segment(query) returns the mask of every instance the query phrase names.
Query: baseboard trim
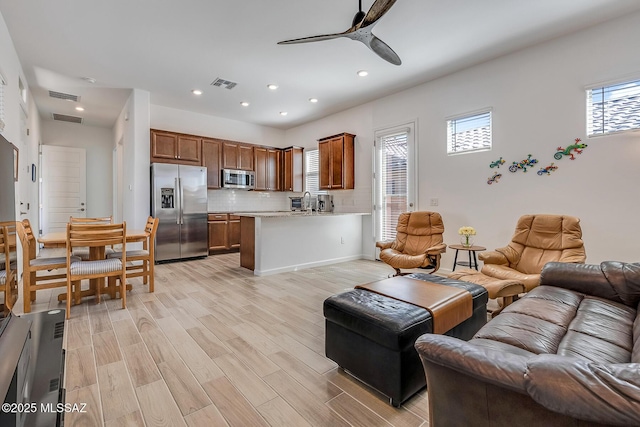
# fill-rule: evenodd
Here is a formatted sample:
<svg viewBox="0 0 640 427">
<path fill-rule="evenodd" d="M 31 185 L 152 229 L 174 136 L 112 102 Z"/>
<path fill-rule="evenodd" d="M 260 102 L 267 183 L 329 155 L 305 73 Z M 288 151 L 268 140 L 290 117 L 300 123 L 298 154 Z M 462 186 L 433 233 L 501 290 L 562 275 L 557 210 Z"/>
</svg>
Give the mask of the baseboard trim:
<svg viewBox="0 0 640 427">
<path fill-rule="evenodd" d="M 263 276 L 275 274 L 280 273 L 302 270 L 310 268 L 323 266 L 345 262 L 350 261 L 362 259 L 371 259 L 363 254 L 359 254 L 361 255 L 356 255 L 319 261 L 301 264 L 282 267 L 273 269 L 265 270 L 254 270 L 254 275 L 259 276 Z"/>
</svg>

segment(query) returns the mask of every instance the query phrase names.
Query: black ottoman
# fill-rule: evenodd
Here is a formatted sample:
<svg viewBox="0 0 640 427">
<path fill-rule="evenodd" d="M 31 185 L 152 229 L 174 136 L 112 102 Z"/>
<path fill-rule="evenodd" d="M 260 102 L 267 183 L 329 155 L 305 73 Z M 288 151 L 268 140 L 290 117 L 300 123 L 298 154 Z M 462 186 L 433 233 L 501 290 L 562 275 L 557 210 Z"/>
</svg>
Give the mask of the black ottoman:
<svg viewBox="0 0 640 427">
<path fill-rule="evenodd" d="M 414 347 L 415 341 L 420 335 L 432 332 L 432 320 L 430 312 L 424 308 L 362 289 L 355 289 L 326 298 L 323 308 L 326 325 L 325 355 L 353 375 L 390 398 L 390 403 L 396 407 L 427 385 L 421 361 Z M 473 295 L 473 316 L 444 334 L 468 340 L 486 323 L 487 317 L 486 306 L 488 299 L 488 294 L 484 287 L 472 283 L 449 279 L 433 275 L 416 273 L 405 277 L 466 289 Z"/>
</svg>

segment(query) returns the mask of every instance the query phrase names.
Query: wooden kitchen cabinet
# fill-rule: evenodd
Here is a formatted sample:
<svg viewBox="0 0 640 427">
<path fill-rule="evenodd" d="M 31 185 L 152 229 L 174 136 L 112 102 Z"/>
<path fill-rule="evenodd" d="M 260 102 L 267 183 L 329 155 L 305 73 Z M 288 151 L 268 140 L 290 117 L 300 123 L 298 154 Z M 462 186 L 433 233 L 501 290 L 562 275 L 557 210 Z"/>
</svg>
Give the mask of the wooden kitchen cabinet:
<svg viewBox="0 0 640 427">
<path fill-rule="evenodd" d="M 254 170 L 254 146 L 247 144 L 243 144 L 231 141 L 224 141 L 223 146 L 223 168 L 225 169 Z"/>
<path fill-rule="evenodd" d="M 280 182 L 280 164 L 281 150 L 273 148 L 263 147 L 254 147 L 254 158 L 255 180 L 255 190 L 268 191 L 279 191 L 281 187 Z"/>
<path fill-rule="evenodd" d="M 320 189 L 354 189 L 354 143 L 355 135 L 347 133 L 343 133 L 318 140 L 319 156 L 319 167 Z"/>
<path fill-rule="evenodd" d="M 228 223 L 227 227 L 228 233 L 228 249 L 240 249 L 240 216 L 236 215 L 229 214 L 228 219 Z"/>
<path fill-rule="evenodd" d="M 221 166 L 220 168 L 222 157 L 222 141 L 213 139 L 202 139 L 202 166 L 207 167 L 207 189 L 217 189 L 221 188 Z"/>
<path fill-rule="evenodd" d="M 193 165 L 201 165 L 201 161 L 202 150 L 201 145 L 202 141 L 200 137 L 156 130 L 151 130 L 151 162 L 182 164 Z"/>
<path fill-rule="evenodd" d="M 290 147 L 283 150 L 283 170 L 282 175 L 283 181 L 282 190 L 286 191 L 303 192 L 303 187 L 304 176 L 303 173 L 303 148 L 299 147 Z"/>
<path fill-rule="evenodd" d="M 236 215 L 224 213 L 208 213 L 208 230 L 209 252 L 226 252 L 236 250 L 240 248 L 240 217 Z"/>
<path fill-rule="evenodd" d="M 208 214 L 208 233 L 209 251 L 220 251 L 228 249 L 227 214 Z"/>
</svg>

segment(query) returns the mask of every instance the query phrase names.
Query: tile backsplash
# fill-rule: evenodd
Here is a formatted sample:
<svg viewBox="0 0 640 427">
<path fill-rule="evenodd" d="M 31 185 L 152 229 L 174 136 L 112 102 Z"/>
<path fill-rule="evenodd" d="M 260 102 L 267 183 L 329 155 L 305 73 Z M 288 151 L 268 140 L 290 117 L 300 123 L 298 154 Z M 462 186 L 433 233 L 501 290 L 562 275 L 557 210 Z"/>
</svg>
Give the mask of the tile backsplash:
<svg viewBox="0 0 640 427">
<path fill-rule="evenodd" d="M 246 212 L 269 211 L 283 211 L 289 209 L 289 196 L 298 196 L 302 195 L 301 193 L 289 192 L 267 192 L 225 189 L 208 191 L 208 212 Z M 371 188 L 360 188 L 362 189 L 333 191 L 330 192 L 334 197 L 335 212 L 371 212 Z"/>
<path fill-rule="evenodd" d="M 222 189 L 218 190 L 208 190 L 208 212 L 245 212 L 268 211 L 280 211 L 289 209 L 289 195 L 294 193 L 282 192 L 265 192 L 227 189 Z"/>
</svg>

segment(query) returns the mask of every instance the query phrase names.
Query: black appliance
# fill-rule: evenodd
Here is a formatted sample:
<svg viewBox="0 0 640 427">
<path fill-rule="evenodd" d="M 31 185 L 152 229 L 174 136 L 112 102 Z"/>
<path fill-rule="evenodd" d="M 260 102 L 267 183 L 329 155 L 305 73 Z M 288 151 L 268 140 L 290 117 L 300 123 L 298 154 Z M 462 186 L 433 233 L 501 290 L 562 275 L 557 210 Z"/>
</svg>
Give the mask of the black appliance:
<svg viewBox="0 0 640 427">
<path fill-rule="evenodd" d="M 62 347 L 64 335 L 65 310 L 52 310 L 18 316 L 10 314 L 2 319 L 2 331 L 0 335 L 0 395 L 5 395 L 0 416 L 0 427 L 58 427 L 63 425 L 65 396 L 64 397 L 63 381 L 65 357 Z"/>
</svg>

